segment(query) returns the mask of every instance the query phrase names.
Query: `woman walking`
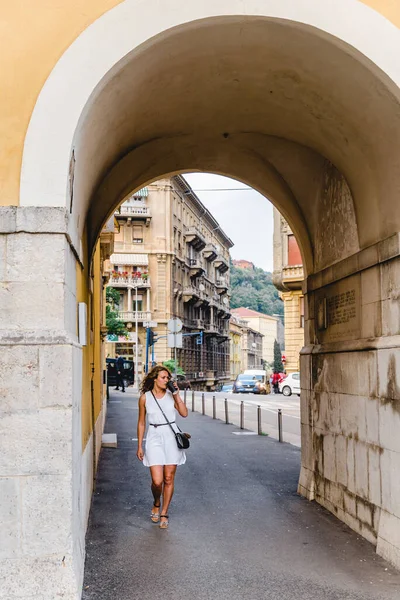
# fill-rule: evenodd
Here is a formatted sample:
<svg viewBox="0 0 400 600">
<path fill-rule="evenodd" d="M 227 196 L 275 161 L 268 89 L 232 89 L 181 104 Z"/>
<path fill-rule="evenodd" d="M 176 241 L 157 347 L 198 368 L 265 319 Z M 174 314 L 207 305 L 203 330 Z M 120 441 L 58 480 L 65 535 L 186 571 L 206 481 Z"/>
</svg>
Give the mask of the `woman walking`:
<svg viewBox="0 0 400 600">
<path fill-rule="evenodd" d="M 166 367 L 158 365 L 153 368 L 144 379 L 142 386 L 142 394 L 139 399 L 139 413 L 137 429 L 138 445 L 137 456 L 145 466 L 149 467 L 152 481 L 151 488 L 154 500 L 150 519 L 164 529 L 168 529 L 168 511 L 174 490 L 174 480 L 177 466 L 186 463 L 186 454 L 183 450 L 178 449 L 175 437 L 162 412 L 162 410 L 176 432 L 175 419 L 176 411 L 183 417 L 187 417 L 189 411 L 180 396 L 178 386 L 174 384 L 176 391 L 172 394 L 167 385 L 171 378 L 171 373 Z M 143 443 L 146 421 L 146 414 L 148 418 L 148 427 L 145 452 L 143 448 Z"/>
</svg>

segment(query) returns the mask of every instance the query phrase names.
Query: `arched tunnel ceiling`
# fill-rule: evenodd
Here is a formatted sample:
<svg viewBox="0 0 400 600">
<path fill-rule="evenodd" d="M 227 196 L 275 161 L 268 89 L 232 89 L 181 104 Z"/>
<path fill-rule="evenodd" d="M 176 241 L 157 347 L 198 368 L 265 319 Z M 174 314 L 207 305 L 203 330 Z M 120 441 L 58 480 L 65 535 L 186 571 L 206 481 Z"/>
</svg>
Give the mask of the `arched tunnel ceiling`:
<svg viewBox="0 0 400 600">
<path fill-rule="evenodd" d="M 291 22 L 250 17 L 246 19 L 233 17 L 198 21 L 166 32 L 154 38 L 121 61 L 98 86 L 84 110 L 75 137 L 76 166 L 74 194 L 80 207 L 90 211 L 90 228 L 96 233 L 107 215 L 130 186 L 136 187 L 165 173 L 196 169 L 223 173 L 245 181 L 269 197 L 289 220 L 305 252 L 308 243 L 310 255 L 318 227 L 318 190 L 321 184 L 321 171 L 328 158 L 345 177 L 353 194 L 360 247 L 367 246 L 399 229 L 400 211 L 396 206 L 399 183 L 399 103 L 385 76 L 353 49 L 317 30 Z"/>
</svg>

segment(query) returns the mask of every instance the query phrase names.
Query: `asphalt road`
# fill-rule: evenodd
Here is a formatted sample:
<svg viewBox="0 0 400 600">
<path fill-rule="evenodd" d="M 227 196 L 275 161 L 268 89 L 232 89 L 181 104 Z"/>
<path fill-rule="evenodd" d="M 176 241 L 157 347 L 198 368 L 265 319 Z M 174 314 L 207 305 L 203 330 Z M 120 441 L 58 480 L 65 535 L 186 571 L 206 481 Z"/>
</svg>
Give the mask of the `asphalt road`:
<svg viewBox="0 0 400 600">
<path fill-rule="evenodd" d="M 282 420 L 283 440 L 299 447 L 301 446 L 300 407 L 300 398 L 297 394 L 286 397 L 281 394 L 260 395 L 250 394 L 242 394 L 210 393 L 206 392 L 205 397 L 205 414 L 213 416 L 213 395 L 216 399 L 216 418 L 225 421 L 225 398 L 228 403 L 228 418 L 230 423 L 240 426 L 240 406 L 242 401 L 244 406 L 244 428 L 258 432 L 258 423 L 257 406 L 261 408 L 261 431 L 275 439 L 279 439 L 278 424 L 278 409 L 282 411 Z M 195 401 L 194 406 L 196 412 L 202 412 L 202 392 L 195 392 Z M 186 394 L 187 403 L 190 410 L 192 409 L 192 392 Z"/>
<path fill-rule="evenodd" d="M 184 427 L 193 435 L 186 465 L 178 468 L 175 495 L 170 510 L 170 528 L 165 532 L 150 521 L 151 499 L 148 470 L 135 458 L 137 403 L 132 394 L 114 392 L 109 403 L 106 431 L 118 433 L 118 448 L 102 450 L 87 539 L 87 552 L 83 600 L 167 600 L 171 599 L 228 600 L 399 600 L 400 574 L 375 554 L 374 548 L 321 507 L 298 496 L 296 492 L 300 461 L 300 450 L 291 444 L 281 444 L 267 436 L 237 435 L 238 428 L 196 413 L 190 413 Z"/>
</svg>

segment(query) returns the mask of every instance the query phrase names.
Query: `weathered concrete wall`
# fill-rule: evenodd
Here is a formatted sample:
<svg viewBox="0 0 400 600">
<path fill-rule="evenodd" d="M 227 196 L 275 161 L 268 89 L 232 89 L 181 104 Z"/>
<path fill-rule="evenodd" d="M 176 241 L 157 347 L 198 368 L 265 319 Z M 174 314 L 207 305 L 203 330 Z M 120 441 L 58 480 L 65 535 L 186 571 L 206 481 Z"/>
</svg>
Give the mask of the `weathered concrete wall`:
<svg viewBox="0 0 400 600">
<path fill-rule="evenodd" d="M 357 252 L 359 248 L 357 226 L 352 195 L 347 182 L 343 175 L 327 160 L 321 171 L 321 179 L 318 191 L 317 211 L 318 215 L 317 219 L 318 225 L 315 231 L 314 248 L 315 270 L 317 272 L 334 263 Z"/>
<path fill-rule="evenodd" d="M 352 528 L 377 546 L 377 552 L 400 568 L 400 328 L 399 309 L 400 277 L 400 237 L 397 235 L 354 256 L 308 281 L 308 312 L 306 319 L 309 343 L 301 357 L 301 411 L 303 460 L 299 491 L 311 499 L 315 499 L 331 511 Z"/>
</svg>

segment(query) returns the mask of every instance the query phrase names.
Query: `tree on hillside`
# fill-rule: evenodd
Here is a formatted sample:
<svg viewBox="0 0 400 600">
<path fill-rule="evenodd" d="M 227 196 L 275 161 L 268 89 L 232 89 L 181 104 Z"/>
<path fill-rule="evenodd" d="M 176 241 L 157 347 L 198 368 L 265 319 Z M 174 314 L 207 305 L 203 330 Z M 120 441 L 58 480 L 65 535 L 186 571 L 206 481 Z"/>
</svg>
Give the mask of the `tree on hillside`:
<svg viewBox="0 0 400 600">
<path fill-rule="evenodd" d="M 284 367 L 282 361 L 281 349 L 276 339 L 275 338 L 274 345 L 274 355 L 273 370 L 279 373 L 284 371 Z"/>
<path fill-rule="evenodd" d="M 283 314 L 283 304 L 275 287 L 272 282 L 272 275 L 259 268 L 253 270 L 236 267 L 231 263 L 231 286 L 232 290 L 231 307 L 236 308 L 243 306 L 268 315 L 279 314 Z"/>
</svg>

